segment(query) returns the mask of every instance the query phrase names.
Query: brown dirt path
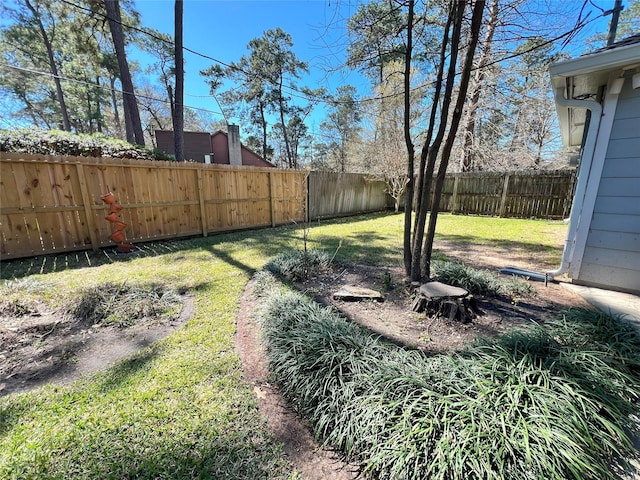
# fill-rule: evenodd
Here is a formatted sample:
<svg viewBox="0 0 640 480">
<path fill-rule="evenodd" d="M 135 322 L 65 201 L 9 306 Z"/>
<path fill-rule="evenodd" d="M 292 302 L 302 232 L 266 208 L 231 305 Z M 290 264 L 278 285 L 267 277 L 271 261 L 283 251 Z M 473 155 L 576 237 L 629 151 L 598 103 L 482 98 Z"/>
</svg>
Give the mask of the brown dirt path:
<svg viewBox="0 0 640 480">
<path fill-rule="evenodd" d="M 260 411 L 266 419 L 269 427 L 277 439 L 283 443 L 283 450 L 304 480 L 351 480 L 356 478 L 355 466 L 344 463 L 337 454 L 322 448 L 314 439 L 308 427 L 293 410 L 289 407 L 277 388 L 268 381 L 268 368 L 265 350 L 260 339 L 260 328 L 252 313 L 256 305 L 256 300 L 251 294 L 254 281 L 250 281 L 246 287 L 240 302 L 235 339 L 235 346 L 241 360 L 245 379 L 253 388 Z"/>
</svg>

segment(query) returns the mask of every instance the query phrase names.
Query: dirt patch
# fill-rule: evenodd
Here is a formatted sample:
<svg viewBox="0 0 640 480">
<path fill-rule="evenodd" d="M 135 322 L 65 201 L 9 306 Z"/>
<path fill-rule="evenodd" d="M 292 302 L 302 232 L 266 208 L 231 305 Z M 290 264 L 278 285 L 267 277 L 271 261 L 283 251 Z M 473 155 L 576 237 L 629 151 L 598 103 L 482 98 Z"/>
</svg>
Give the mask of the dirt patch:
<svg viewBox="0 0 640 480">
<path fill-rule="evenodd" d="M 533 295 L 520 298 L 494 298 L 476 297 L 477 304 L 482 313 L 470 323 L 464 324 L 444 318 L 431 318 L 422 313 L 412 312 L 412 290 L 402 284 L 403 268 L 384 268 L 361 265 L 355 265 L 336 270 L 297 284 L 297 288 L 321 303 L 333 306 L 350 319 L 398 344 L 435 353 L 460 349 L 478 337 L 493 337 L 532 322 L 542 323 L 553 312 L 572 307 L 589 307 L 581 297 L 563 288 L 558 284 L 551 283 L 546 286 L 542 283 L 532 282 L 535 291 Z M 355 285 L 380 291 L 385 297 L 384 302 L 370 301 L 353 302 L 334 300 L 333 295 L 342 285 Z"/>
<path fill-rule="evenodd" d="M 178 319 L 163 319 L 151 318 L 129 327 L 96 325 L 86 325 L 63 313 L 47 310 L 42 304 L 28 315 L 0 317 L 0 396 L 16 392 L 25 392 L 49 383 L 61 385 L 69 384 L 83 376 L 105 369 L 119 360 L 163 338 L 186 322 L 194 311 L 193 298 L 185 295 L 183 299 L 183 307 Z"/>
</svg>

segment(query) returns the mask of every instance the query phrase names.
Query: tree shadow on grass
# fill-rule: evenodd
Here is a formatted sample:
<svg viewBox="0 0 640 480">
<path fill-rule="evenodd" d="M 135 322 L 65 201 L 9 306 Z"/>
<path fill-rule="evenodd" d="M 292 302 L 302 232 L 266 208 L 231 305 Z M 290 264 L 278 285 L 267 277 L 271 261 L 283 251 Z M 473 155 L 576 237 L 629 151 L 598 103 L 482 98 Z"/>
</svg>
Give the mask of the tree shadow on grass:
<svg viewBox="0 0 640 480">
<path fill-rule="evenodd" d="M 235 244 L 247 242 L 259 245 L 268 254 L 273 254 L 290 242 L 293 237 L 302 239 L 302 235 L 296 236 L 293 232 L 299 227 L 295 225 L 286 225 L 270 229 L 243 230 L 234 232 L 224 232 L 206 237 L 198 237 L 162 240 L 135 244 L 135 249 L 130 253 L 118 254 L 114 247 L 103 248 L 97 251 L 90 250 L 46 255 L 3 261 L 0 270 L 0 279 L 17 279 L 37 274 L 44 274 L 76 269 L 95 267 L 116 263 L 125 263 L 142 258 L 157 257 L 169 254 L 198 249 L 210 250 L 218 253 L 222 250 L 214 248 L 217 245 L 227 243 Z"/>
<path fill-rule="evenodd" d="M 497 248 L 511 251 L 514 250 L 520 250 L 543 253 L 547 255 L 554 255 L 558 253 L 559 247 L 555 246 L 543 245 L 533 242 L 496 239 L 488 239 L 471 235 L 436 234 L 435 245 L 440 240 L 452 243 L 460 246 L 471 245 L 481 246 L 485 245 L 493 248 Z"/>
<path fill-rule="evenodd" d="M 21 425 L 23 423 L 22 419 L 23 415 L 28 413 L 32 409 L 34 408 L 33 400 L 25 395 L 20 395 L 11 397 L 11 401 L 4 401 L 0 397 L 0 437 L 17 425 Z"/>
<path fill-rule="evenodd" d="M 164 348 L 160 343 L 156 342 L 141 350 L 140 350 L 120 361 L 90 380 L 96 384 L 96 390 L 103 393 L 107 393 L 111 391 L 119 388 L 140 371 L 147 370 L 150 362 L 160 355 L 160 351 Z"/>
<path fill-rule="evenodd" d="M 351 263 L 361 263 L 370 265 L 385 266 L 400 264 L 402 257 L 402 245 L 400 244 L 395 248 L 390 248 L 388 242 L 389 238 L 374 231 L 365 231 L 355 233 L 346 238 L 341 238 L 333 236 L 321 235 L 316 235 L 310 243 L 313 247 L 322 249 L 332 254 L 339 261 L 344 261 L 348 260 Z"/>
<path fill-rule="evenodd" d="M 82 445 L 72 444 L 63 454 L 56 449 L 62 439 L 55 431 L 46 433 L 40 440 L 39 464 L 30 466 L 34 475 L 61 478 L 135 478 L 143 479 L 166 478 L 217 478 L 232 479 L 281 477 L 288 470 L 279 445 L 266 431 L 255 427 L 262 424 L 259 418 L 247 418 L 231 406 L 224 407 L 224 416 L 220 419 L 212 417 L 204 410 L 199 412 L 196 405 L 187 425 L 171 425 L 171 419 L 157 423 L 156 416 L 161 419 L 166 412 L 141 405 L 132 408 L 134 419 L 141 413 L 140 422 L 129 420 L 129 412 L 125 410 L 114 418 L 102 418 L 106 413 L 96 412 L 84 426 L 71 426 L 73 434 L 69 438 L 82 435 L 86 443 Z M 21 425 L 32 409 L 43 401 L 45 412 L 53 407 L 63 418 L 85 420 L 83 401 L 88 403 L 88 411 L 92 410 L 91 397 L 100 397 L 121 389 L 125 391 L 135 387 L 133 377 L 148 370 L 155 357 L 162 353 L 156 348 L 148 348 L 120 362 L 108 370 L 89 380 L 89 384 L 79 383 L 74 386 L 45 390 L 40 396 L 17 395 L 0 402 L 0 434 L 4 434 Z M 19 471 L 29 459 L 16 459 L 12 467 Z"/>
<path fill-rule="evenodd" d="M 75 364 L 73 360 L 74 354 L 84 346 L 84 340 L 80 338 L 67 337 L 67 338 L 51 346 L 43 346 L 30 356 L 28 364 L 4 378 L 0 378 L 2 385 L 0 392 L 0 398 L 15 392 L 29 391 L 46 385 L 59 375 L 63 375 L 75 369 Z"/>
<path fill-rule="evenodd" d="M 47 378 L 58 373 L 67 366 L 56 364 L 51 367 L 51 371 L 41 371 L 37 373 L 43 377 L 43 381 L 33 387 L 44 387 L 53 392 L 48 394 L 44 391 L 43 396 L 39 395 L 35 397 L 29 392 L 12 396 L 0 397 L 0 434 L 4 434 L 23 421 L 22 416 L 30 410 L 39 407 L 34 406 L 34 398 L 36 403 L 41 399 L 45 402 L 50 403 L 54 400 L 49 395 L 56 395 L 62 398 L 73 394 L 75 386 L 63 387 L 47 383 Z M 144 349 L 117 363 L 105 371 L 98 374 L 98 380 L 96 390 L 102 393 L 106 393 L 121 386 L 132 376 L 141 370 L 146 369 L 148 365 L 158 354 L 158 347 L 156 343 L 148 348 Z M 81 380 L 74 385 L 83 388 L 86 381 L 95 382 L 95 377 L 89 376 L 85 380 Z M 4 394 L 12 393 L 8 390 Z"/>
</svg>

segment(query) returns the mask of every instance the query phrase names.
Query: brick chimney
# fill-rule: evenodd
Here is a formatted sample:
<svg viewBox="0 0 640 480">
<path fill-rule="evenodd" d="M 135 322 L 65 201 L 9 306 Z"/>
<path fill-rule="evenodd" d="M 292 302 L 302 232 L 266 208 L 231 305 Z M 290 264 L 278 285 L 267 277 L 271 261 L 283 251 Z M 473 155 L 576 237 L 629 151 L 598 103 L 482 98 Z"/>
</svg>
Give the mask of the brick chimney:
<svg viewBox="0 0 640 480">
<path fill-rule="evenodd" d="M 229 161 L 229 165 L 242 165 L 242 157 L 239 127 L 238 125 L 234 125 L 228 124 L 228 139 Z"/>
</svg>

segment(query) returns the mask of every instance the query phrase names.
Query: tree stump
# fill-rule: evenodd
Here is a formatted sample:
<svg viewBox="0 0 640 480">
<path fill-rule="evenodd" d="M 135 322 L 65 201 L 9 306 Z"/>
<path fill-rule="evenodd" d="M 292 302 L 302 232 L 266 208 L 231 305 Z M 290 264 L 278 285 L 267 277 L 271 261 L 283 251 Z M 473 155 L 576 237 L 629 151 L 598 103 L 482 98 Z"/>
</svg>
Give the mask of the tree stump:
<svg viewBox="0 0 640 480">
<path fill-rule="evenodd" d="M 436 281 L 422 284 L 418 290 L 416 298 L 413 305 L 413 311 L 418 312 L 425 312 L 429 315 L 441 317 L 446 317 L 450 320 L 460 321 L 462 323 L 468 323 L 472 321 L 479 312 L 475 299 L 465 289 L 448 285 Z"/>
</svg>

